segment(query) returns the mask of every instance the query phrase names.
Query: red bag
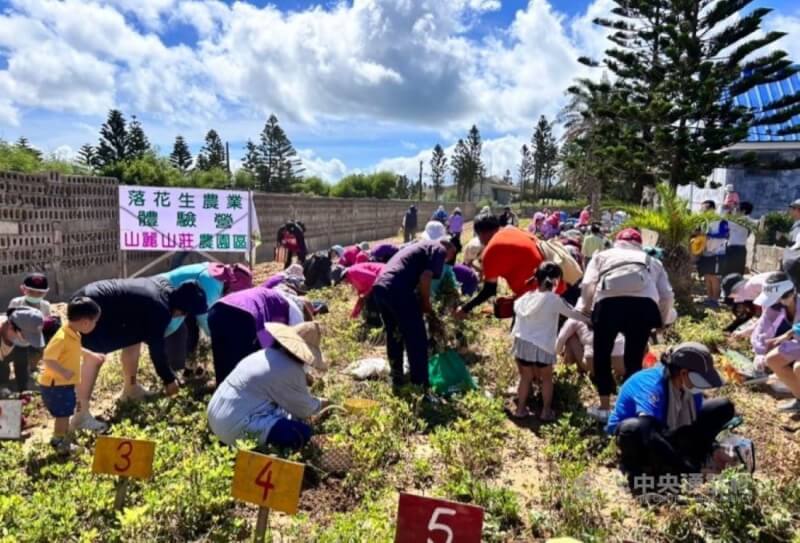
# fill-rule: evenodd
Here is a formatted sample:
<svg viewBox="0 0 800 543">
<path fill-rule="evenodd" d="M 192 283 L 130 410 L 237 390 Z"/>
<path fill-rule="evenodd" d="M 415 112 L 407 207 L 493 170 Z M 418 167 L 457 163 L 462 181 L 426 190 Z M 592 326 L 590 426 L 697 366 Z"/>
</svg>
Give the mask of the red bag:
<svg viewBox="0 0 800 543">
<path fill-rule="evenodd" d="M 514 315 L 514 304 L 515 298 L 511 297 L 497 297 L 494 302 L 494 316 L 499 319 L 503 319 L 512 318 Z"/>
</svg>

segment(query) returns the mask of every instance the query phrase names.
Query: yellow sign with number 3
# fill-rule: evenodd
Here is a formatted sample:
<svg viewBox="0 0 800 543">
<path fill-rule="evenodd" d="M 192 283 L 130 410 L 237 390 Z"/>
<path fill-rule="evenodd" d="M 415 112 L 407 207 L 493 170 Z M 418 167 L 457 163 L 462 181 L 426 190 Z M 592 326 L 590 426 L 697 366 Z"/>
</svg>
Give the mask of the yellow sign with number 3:
<svg viewBox="0 0 800 543">
<path fill-rule="evenodd" d="M 304 464 L 296 463 L 257 453 L 239 450 L 236 459 L 232 489 L 233 498 L 260 506 L 293 515 L 297 512 L 304 471 Z"/>
<path fill-rule="evenodd" d="M 156 442 L 144 440 L 136 440 L 124 438 L 102 436 L 97 439 L 92 468 L 92 473 L 100 473 L 140 479 L 149 479 L 153 474 L 152 466 Z"/>
</svg>

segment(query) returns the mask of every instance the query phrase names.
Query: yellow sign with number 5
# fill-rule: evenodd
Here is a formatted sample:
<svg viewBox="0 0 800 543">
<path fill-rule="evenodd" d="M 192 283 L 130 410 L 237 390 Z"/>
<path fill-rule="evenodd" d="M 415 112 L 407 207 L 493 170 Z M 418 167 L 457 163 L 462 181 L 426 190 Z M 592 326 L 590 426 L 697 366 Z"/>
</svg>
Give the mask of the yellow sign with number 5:
<svg viewBox="0 0 800 543">
<path fill-rule="evenodd" d="M 155 448 L 155 442 L 146 440 L 136 440 L 124 438 L 102 436 L 97 439 L 92 468 L 93 473 L 100 473 L 140 479 L 149 479 L 153 474 L 152 466 Z"/>
<path fill-rule="evenodd" d="M 232 495 L 236 499 L 289 514 L 293 514 L 297 512 L 304 471 L 304 465 L 257 453 L 239 450 L 236 459 L 232 489 Z"/>
</svg>

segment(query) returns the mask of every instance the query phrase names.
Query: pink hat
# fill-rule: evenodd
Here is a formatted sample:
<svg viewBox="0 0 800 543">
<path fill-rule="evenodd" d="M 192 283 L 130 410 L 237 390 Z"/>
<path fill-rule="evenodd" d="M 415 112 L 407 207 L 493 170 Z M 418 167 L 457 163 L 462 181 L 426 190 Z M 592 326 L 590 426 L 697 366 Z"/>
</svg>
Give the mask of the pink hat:
<svg viewBox="0 0 800 543">
<path fill-rule="evenodd" d="M 642 241 L 641 233 L 633 228 L 626 228 L 619 232 L 614 240 L 623 242 L 634 243 L 641 245 Z"/>
<path fill-rule="evenodd" d="M 225 286 L 225 293 L 231 293 L 247 289 L 253 287 L 253 282 L 252 273 L 248 267 L 242 264 L 225 265 L 220 263 L 210 263 L 208 269 L 209 275 L 214 278 L 222 282 Z"/>
</svg>

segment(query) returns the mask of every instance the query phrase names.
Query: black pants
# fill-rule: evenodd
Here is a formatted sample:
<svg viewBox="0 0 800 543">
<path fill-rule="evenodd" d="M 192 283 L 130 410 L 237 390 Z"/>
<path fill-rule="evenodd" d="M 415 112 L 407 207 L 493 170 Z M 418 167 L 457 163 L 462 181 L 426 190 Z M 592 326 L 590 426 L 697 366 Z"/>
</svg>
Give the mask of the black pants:
<svg viewBox="0 0 800 543">
<path fill-rule="evenodd" d="M 406 228 L 403 230 L 404 236 L 404 243 L 407 243 L 413 240 L 415 236 L 416 232 L 416 228 Z"/>
<path fill-rule="evenodd" d="M 208 321 L 211 338 L 213 359 L 216 383 L 219 385 L 243 358 L 257 351 L 261 348 L 256 335 L 256 326 L 253 317 L 245 311 L 223 303 L 216 303 L 209 309 Z"/>
<path fill-rule="evenodd" d="M 592 321 L 594 332 L 593 344 L 594 356 L 594 381 L 600 396 L 607 396 L 614 392 L 616 387 L 611 368 L 611 356 L 616 336 L 621 333 L 625 339 L 624 363 L 626 379 L 642 368 L 642 363 L 650 333 L 655 328 L 659 328 L 662 324 L 658 305 L 652 299 L 636 297 L 616 297 L 604 299 L 596 303 L 592 315 Z"/>
<path fill-rule="evenodd" d="M 19 392 L 26 390 L 29 378 L 30 370 L 29 363 L 32 347 L 15 347 L 5 359 L 0 360 L 0 383 L 9 382 L 11 366 L 13 366 L 16 386 L 16 391 Z"/>
<path fill-rule="evenodd" d="M 697 473 L 712 450 L 716 437 L 727 423 L 733 418 L 735 413 L 734 406 L 727 398 L 718 398 L 705 401 L 694 423 L 671 431 L 661 428 L 655 419 L 648 417 L 629 418 L 621 422 L 617 430 L 617 441 L 622 466 L 631 478 L 641 474 L 653 475 Z"/>
<path fill-rule="evenodd" d="M 412 292 L 399 294 L 379 286 L 373 289 L 372 296 L 380 312 L 386 332 L 387 350 L 387 357 L 390 363 L 393 383 L 398 386 L 403 383 L 403 353 L 407 352 L 409 361 L 411 382 L 416 385 L 428 387 L 428 339 L 424 320 L 416 295 Z"/>
</svg>

